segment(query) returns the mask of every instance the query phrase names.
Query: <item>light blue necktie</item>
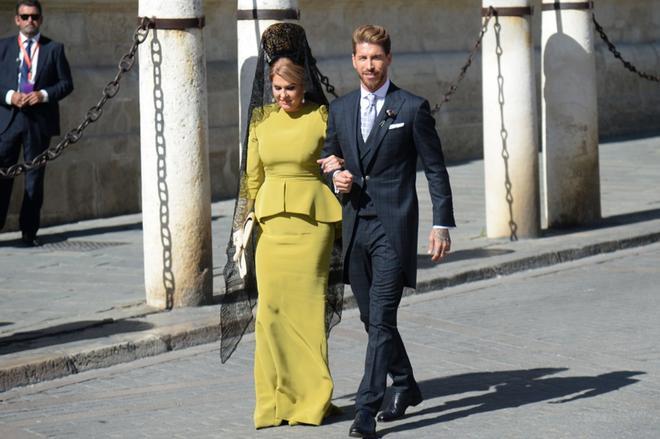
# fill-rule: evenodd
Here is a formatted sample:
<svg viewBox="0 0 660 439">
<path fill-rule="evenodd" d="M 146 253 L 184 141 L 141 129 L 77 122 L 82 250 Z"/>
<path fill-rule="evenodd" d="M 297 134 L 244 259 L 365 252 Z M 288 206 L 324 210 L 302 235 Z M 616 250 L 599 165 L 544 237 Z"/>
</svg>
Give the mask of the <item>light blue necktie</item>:
<svg viewBox="0 0 660 439">
<path fill-rule="evenodd" d="M 363 139 L 365 143 L 372 129 L 374 122 L 376 118 L 376 95 L 370 92 L 366 97 L 368 101 L 368 106 L 362 110 L 361 119 L 361 131 Z"/>
</svg>

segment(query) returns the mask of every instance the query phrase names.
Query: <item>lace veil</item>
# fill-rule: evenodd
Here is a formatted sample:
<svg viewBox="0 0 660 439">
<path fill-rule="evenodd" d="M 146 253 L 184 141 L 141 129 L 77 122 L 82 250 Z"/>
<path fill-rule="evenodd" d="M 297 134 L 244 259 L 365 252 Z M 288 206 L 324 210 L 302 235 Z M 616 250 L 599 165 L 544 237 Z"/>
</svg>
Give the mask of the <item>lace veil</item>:
<svg viewBox="0 0 660 439">
<path fill-rule="evenodd" d="M 235 350 L 243 335 L 253 323 L 253 310 L 257 302 L 257 287 L 254 260 L 254 249 L 258 242 L 258 227 L 254 227 L 252 238 L 246 250 L 247 274 L 244 278 L 240 277 L 238 267 L 233 259 L 236 249 L 231 238 L 233 232 L 241 228 L 249 211 L 246 172 L 248 133 L 246 131 L 242 146 L 238 191 L 233 214 L 232 231 L 226 250 L 227 262 L 224 268 L 225 292 L 221 300 L 221 362 L 226 362 Z M 267 28 L 263 34 L 256 69 L 248 112 L 248 127 L 252 124 L 257 123 L 265 117 L 268 106 L 273 100 L 269 71 L 270 66 L 281 57 L 289 58 L 295 63 L 304 67 L 305 75 L 304 81 L 305 101 L 328 106 L 328 101 L 321 87 L 321 74 L 313 57 L 303 28 L 295 23 L 277 23 Z M 326 299 L 326 312 L 325 321 L 327 334 L 340 321 L 343 304 L 343 293 L 344 289 L 342 273 L 340 232 L 333 246 Z"/>
</svg>

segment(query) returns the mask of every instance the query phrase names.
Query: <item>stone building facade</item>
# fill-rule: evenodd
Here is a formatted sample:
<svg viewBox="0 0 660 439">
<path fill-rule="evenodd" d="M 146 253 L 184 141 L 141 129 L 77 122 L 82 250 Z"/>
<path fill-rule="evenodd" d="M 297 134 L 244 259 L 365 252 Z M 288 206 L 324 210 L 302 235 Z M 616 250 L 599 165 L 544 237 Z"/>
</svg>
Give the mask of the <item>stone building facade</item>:
<svg viewBox="0 0 660 439">
<path fill-rule="evenodd" d="M 392 79 L 398 84 L 437 103 L 465 61 L 479 31 L 481 2 L 476 0 L 338 0 L 332 1 L 300 0 L 301 20 L 321 69 L 342 94 L 357 86 L 357 78 L 350 63 L 350 34 L 355 26 L 370 21 L 385 25 L 392 33 L 394 61 L 391 70 Z M 123 80 L 120 93 L 107 105 L 102 119 L 87 129 L 83 138 L 47 169 L 43 225 L 138 212 L 140 207 L 138 75 L 135 67 Z M 75 90 L 62 104 L 62 131 L 66 132 L 81 122 L 87 109 L 97 102 L 104 86 L 115 75 L 117 62 L 130 45 L 137 21 L 138 0 L 43 0 L 45 18 L 43 33 L 64 43 L 73 72 Z M 238 161 L 238 116 L 236 10 L 236 0 L 205 0 L 206 24 L 204 32 L 208 70 L 210 159 L 213 199 L 232 197 L 235 192 Z M 660 133 L 660 85 L 639 79 L 625 70 L 596 36 L 600 139 Z M 650 72 L 660 72 L 660 14 L 655 0 L 596 0 L 596 15 L 624 56 L 641 69 Z M 478 55 L 458 92 L 436 117 L 446 156 L 451 161 L 468 160 L 482 157 L 481 65 Z M 13 34 L 14 0 L 0 0 L 0 36 Z M 8 222 L 8 230 L 16 228 L 22 182 L 20 177 L 16 185 Z M 534 41 L 537 47 L 537 77 L 540 70 L 540 3 L 534 2 Z"/>
</svg>

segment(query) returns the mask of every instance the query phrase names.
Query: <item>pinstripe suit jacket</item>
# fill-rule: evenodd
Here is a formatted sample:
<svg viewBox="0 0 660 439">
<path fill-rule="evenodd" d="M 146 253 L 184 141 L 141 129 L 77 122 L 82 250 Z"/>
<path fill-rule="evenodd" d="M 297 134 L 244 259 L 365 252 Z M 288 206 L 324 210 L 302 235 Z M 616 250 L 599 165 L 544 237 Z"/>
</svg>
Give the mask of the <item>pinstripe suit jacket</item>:
<svg viewBox="0 0 660 439">
<path fill-rule="evenodd" d="M 350 193 L 343 196 L 343 227 L 344 259 L 351 246 L 362 191 L 367 189 L 390 242 L 399 256 L 405 277 L 405 285 L 414 288 L 416 283 L 418 224 L 418 202 L 415 183 L 417 158 L 421 159 L 428 182 L 433 208 L 433 221 L 434 225 L 455 226 L 450 185 L 439 138 L 435 129 L 435 121 L 431 114 L 428 101 L 401 89 L 391 83 L 382 108 L 375 121 L 373 129 L 361 154 L 358 149 L 358 137 L 360 130 L 358 122 L 360 91 L 356 90 L 333 101 L 330 106 L 328 126 L 322 157 L 326 157 L 333 154 L 345 160 L 344 166 L 353 176 L 353 185 Z M 343 276 L 348 284 L 346 269 Z M 345 260 L 344 267 L 349 267 Z"/>
</svg>

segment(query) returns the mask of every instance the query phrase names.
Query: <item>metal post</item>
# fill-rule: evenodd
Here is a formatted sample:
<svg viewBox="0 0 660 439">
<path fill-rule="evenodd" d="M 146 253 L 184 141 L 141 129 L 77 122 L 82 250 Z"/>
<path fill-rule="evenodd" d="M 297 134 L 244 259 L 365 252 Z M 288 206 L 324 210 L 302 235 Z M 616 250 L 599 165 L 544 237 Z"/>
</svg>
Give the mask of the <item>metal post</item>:
<svg viewBox="0 0 660 439">
<path fill-rule="evenodd" d="M 483 129 L 487 235 L 492 238 L 505 237 L 515 240 L 521 237 L 537 237 L 540 231 L 540 220 L 538 162 L 538 141 L 535 78 L 533 64 L 533 47 L 531 33 L 531 0 L 483 0 L 482 16 L 486 14 L 491 4 L 496 10 L 496 14 L 490 21 L 490 27 L 484 36 L 482 45 Z"/>
<path fill-rule="evenodd" d="M 545 214 L 549 228 L 586 224 L 601 217 L 599 174 L 597 95 L 594 49 L 593 45 L 594 37 L 591 15 L 592 2 L 542 0 L 542 88 L 543 98 L 542 113 L 544 168 Z"/>
<path fill-rule="evenodd" d="M 151 30 L 147 39 L 140 47 L 140 102 L 142 195 L 145 283 L 147 304 L 159 308 L 194 306 L 209 303 L 212 298 L 212 264 L 210 196 L 206 67 L 202 29 L 203 23 L 203 0 L 139 0 L 139 13 L 141 17 L 155 17 L 156 28 Z"/>
<path fill-rule="evenodd" d="M 237 32 L 238 48 L 237 52 L 238 64 L 239 98 L 239 150 L 246 134 L 246 127 L 248 115 L 244 114 L 249 107 L 250 97 L 262 33 L 272 24 L 285 21 L 298 21 L 300 13 L 297 0 L 237 0 Z"/>
</svg>

